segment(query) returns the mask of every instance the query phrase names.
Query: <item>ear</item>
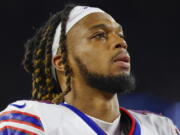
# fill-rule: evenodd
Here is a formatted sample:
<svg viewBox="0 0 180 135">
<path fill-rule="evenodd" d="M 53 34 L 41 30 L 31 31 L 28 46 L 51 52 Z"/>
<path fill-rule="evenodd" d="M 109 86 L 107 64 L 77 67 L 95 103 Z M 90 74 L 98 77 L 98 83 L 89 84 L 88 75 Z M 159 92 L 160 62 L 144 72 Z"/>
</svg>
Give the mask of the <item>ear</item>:
<svg viewBox="0 0 180 135">
<path fill-rule="evenodd" d="M 53 59 L 52 57 L 52 63 L 56 69 L 57 70 L 61 72 L 64 72 L 64 64 L 62 64 L 61 60 L 62 62 L 62 55 L 61 54 L 57 54 Z"/>
</svg>

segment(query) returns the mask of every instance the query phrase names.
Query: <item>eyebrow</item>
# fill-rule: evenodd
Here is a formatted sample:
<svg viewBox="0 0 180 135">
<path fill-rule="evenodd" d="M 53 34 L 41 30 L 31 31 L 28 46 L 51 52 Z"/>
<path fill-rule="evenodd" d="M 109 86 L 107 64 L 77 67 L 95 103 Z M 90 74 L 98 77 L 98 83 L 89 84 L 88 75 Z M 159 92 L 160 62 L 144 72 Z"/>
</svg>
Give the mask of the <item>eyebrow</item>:
<svg viewBox="0 0 180 135">
<path fill-rule="evenodd" d="M 98 29 L 96 28 L 105 29 L 109 28 L 109 26 L 105 24 L 98 24 L 96 25 L 95 25 L 89 28 L 89 30 Z M 117 28 L 121 30 L 122 30 L 122 27 L 119 23 Z"/>
</svg>

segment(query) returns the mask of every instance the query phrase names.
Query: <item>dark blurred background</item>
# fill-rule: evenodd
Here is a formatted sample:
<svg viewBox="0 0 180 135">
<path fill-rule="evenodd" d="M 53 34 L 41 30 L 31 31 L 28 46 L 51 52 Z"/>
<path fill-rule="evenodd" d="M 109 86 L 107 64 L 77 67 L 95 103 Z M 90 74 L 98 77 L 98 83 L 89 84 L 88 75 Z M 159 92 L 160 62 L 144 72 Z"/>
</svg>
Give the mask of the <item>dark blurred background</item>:
<svg viewBox="0 0 180 135">
<path fill-rule="evenodd" d="M 132 62 L 132 68 L 137 80 L 137 85 L 136 92 L 125 96 L 120 97 L 120 104 L 128 108 L 137 109 L 147 109 L 159 113 L 163 113 L 173 119 L 176 124 L 180 127 L 180 70 L 180 61 L 179 63 L 180 55 L 180 28 L 179 11 L 180 5 L 177 0 L 100 0 L 83 0 L 86 5 L 96 6 L 101 8 L 112 15 L 123 27 L 128 44 Z M 65 3 L 70 2 L 81 3 L 82 0 L 71 1 L 63 0 L 0 0 L 0 13 L 1 17 L 0 24 L 0 37 L 1 49 L 0 58 L 1 64 L 0 69 L 1 81 L 0 110 L 4 109 L 10 102 L 21 99 L 29 99 L 31 95 L 31 76 L 24 72 L 21 62 L 24 54 L 24 49 L 23 45 L 28 38 L 32 37 L 38 27 L 47 20 L 50 15 L 62 9 Z"/>
</svg>

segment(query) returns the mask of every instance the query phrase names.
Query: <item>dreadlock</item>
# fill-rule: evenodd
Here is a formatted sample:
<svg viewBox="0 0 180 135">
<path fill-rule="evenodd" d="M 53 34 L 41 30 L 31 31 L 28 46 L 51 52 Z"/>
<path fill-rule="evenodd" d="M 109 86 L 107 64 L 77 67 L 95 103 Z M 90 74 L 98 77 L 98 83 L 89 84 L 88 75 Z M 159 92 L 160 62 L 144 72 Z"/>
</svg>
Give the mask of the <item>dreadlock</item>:
<svg viewBox="0 0 180 135">
<path fill-rule="evenodd" d="M 29 73 L 32 74 L 32 99 L 39 100 L 46 100 L 54 103 L 58 103 L 63 101 L 64 100 L 64 96 L 71 90 L 71 70 L 67 59 L 68 55 L 66 41 L 66 25 L 69 15 L 70 11 L 76 6 L 74 5 L 70 4 L 65 7 L 63 11 L 58 12 L 50 17 L 48 21 L 42 26 L 39 29 L 34 36 L 25 43 L 25 56 L 23 62 L 24 69 Z M 62 64 L 63 62 L 65 68 L 66 84 L 66 89 L 63 93 L 59 85 L 54 79 L 51 72 L 51 68 L 52 50 L 51 52 L 54 37 L 56 28 L 61 21 L 62 26 L 61 31 L 61 35 L 59 45 L 59 51 L 62 55 Z"/>
</svg>

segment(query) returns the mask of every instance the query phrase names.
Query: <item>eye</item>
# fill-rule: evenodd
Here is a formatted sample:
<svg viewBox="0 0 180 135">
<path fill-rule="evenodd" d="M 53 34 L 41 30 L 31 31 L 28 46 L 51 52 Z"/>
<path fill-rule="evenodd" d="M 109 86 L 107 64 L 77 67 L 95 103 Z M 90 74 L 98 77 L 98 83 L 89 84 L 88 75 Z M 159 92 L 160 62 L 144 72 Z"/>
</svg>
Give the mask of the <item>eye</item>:
<svg viewBox="0 0 180 135">
<path fill-rule="evenodd" d="M 97 33 L 91 37 L 93 38 L 91 39 L 96 38 L 94 39 L 99 39 L 106 38 L 107 37 L 105 32 L 99 32 L 101 33 Z"/>
</svg>

